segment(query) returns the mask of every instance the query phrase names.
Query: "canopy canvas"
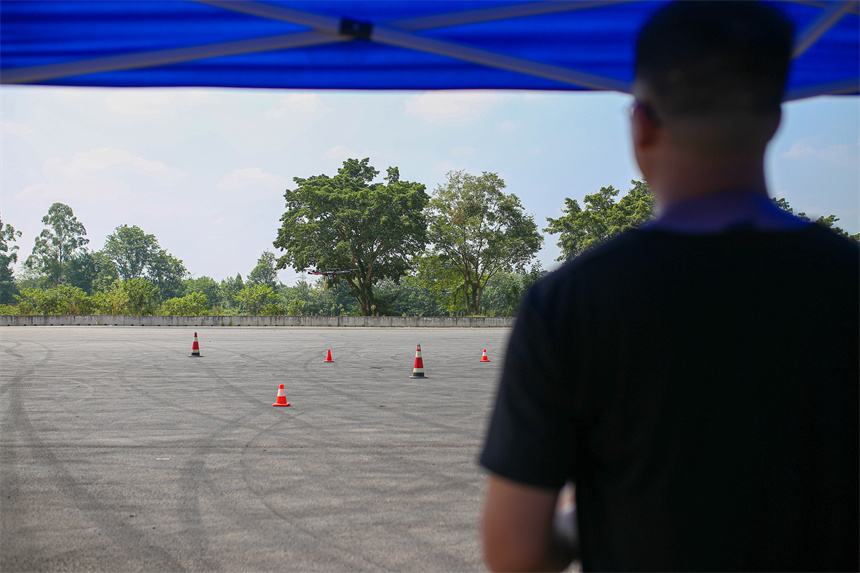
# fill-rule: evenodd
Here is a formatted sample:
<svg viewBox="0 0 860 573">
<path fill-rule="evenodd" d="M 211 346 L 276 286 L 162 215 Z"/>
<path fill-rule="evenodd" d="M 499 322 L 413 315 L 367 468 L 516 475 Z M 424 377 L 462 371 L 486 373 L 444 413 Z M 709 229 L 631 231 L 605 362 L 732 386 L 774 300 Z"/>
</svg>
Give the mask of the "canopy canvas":
<svg viewBox="0 0 860 573">
<path fill-rule="evenodd" d="M 631 91 L 634 38 L 643 23 L 664 2 L 612 0 L 598 1 L 324 1 L 151 0 L 145 1 L 4 1 L 0 3 L 0 82 L 7 84 L 131 87 L 152 86 L 209 86 L 259 88 L 402 90 L 468 89 L 589 90 Z M 772 2 L 794 22 L 798 32 L 787 100 L 827 94 L 860 94 L 860 8 L 857 1 L 793 1 Z"/>
</svg>

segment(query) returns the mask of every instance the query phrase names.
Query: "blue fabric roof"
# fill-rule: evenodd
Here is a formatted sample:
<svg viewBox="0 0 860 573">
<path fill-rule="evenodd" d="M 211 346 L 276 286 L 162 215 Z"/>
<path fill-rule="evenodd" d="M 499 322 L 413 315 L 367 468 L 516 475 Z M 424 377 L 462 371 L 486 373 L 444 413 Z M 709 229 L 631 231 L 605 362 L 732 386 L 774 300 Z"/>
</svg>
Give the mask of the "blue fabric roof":
<svg viewBox="0 0 860 573">
<path fill-rule="evenodd" d="M 628 90 L 632 79 L 633 43 L 639 27 L 662 1 L 547 2 L 451 1 L 270 1 L 266 2 L 205 0 L 135 1 L 4 1 L 0 3 L 0 82 L 15 83 L 91 86 L 204 86 L 323 89 L 471 89 Z M 860 94 L 860 9 L 856 0 L 844 2 L 786 1 L 773 3 L 798 25 L 798 44 L 789 82 L 789 99 L 832 93 Z"/>
</svg>

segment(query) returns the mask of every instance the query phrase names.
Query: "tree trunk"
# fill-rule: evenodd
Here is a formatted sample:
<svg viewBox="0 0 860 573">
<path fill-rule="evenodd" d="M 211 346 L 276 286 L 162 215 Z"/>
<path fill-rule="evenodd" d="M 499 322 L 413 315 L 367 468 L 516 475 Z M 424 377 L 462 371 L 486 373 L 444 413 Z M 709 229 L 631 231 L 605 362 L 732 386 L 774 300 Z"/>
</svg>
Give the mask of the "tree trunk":
<svg viewBox="0 0 860 573">
<path fill-rule="evenodd" d="M 375 305 L 376 302 L 373 293 L 372 283 L 368 282 L 358 281 L 354 289 L 352 289 L 355 297 L 358 301 L 360 306 L 361 312 L 363 316 L 373 316 L 376 310 Z"/>
</svg>

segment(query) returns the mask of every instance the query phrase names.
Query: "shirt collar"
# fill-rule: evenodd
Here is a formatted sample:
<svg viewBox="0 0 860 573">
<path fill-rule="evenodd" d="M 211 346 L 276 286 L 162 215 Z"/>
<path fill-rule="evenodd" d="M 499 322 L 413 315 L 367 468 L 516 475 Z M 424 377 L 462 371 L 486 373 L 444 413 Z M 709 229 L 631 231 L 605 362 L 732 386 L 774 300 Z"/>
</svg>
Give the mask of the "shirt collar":
<svg viewBox="0 0 860 573">
<path fill-rule="evenodd" d="M 741 228 L 749 228 L 759 230 L 782 231 L 799 229 L 811 224 L 783 210 L 773 203 L 770 198 L 759 193 L 738 191 L 715 194 L 685 201 L 671 205 L 655 220 L 643 225 L 642 229 L 653 229 L 688 234 L 718 234 Z"/>
</svg>

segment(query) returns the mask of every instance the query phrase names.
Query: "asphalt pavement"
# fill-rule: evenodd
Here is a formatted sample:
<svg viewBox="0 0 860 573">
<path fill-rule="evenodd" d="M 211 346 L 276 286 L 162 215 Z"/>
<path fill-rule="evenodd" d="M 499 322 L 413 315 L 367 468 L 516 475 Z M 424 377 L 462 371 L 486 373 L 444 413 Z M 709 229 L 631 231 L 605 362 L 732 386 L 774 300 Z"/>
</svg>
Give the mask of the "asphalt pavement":
<svg viewBox="0 0 860 573">
<path fill-rule="evenodd" d="M 482 571 L 478 529 L 484 477 L 476 463 L 510 330 L 483 328 L 197 328 L 202 357 L 190 358 L 194 328 L 91 327 L 4 327 L 0 333 L 0 571 Z M 416 344 L 421 344 L 426 379 L 411 379 Z M 284 384 L 291 408 L 273 408 L 279 384 Z M 486 347 L 491 363 L 478 362 Z M 334 363 L 323 362 L 330 348 Z"/>
</svg>

